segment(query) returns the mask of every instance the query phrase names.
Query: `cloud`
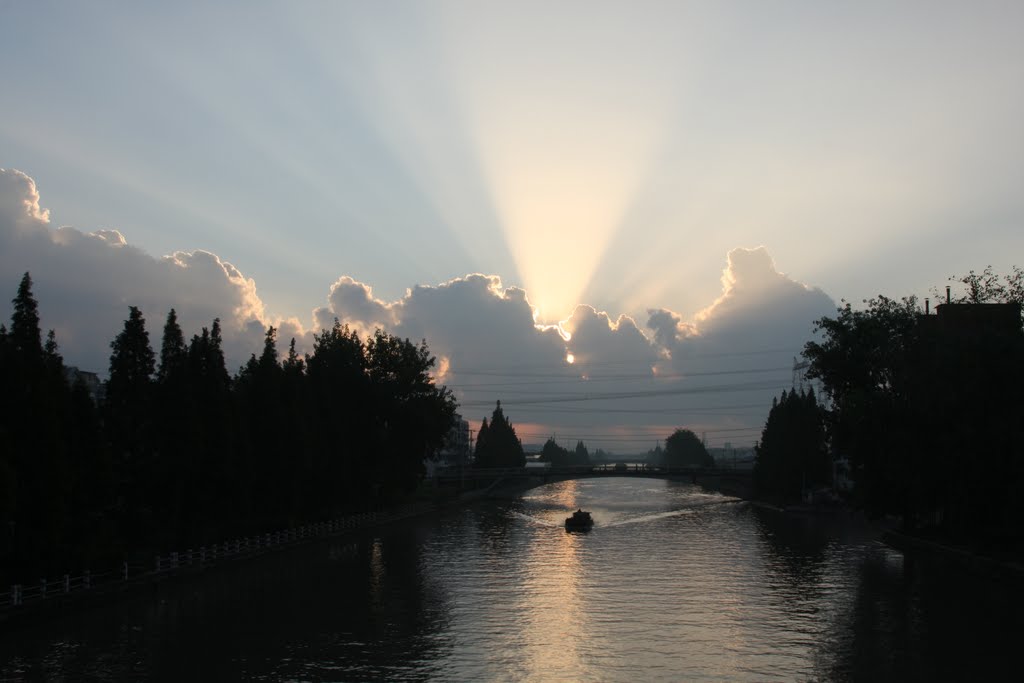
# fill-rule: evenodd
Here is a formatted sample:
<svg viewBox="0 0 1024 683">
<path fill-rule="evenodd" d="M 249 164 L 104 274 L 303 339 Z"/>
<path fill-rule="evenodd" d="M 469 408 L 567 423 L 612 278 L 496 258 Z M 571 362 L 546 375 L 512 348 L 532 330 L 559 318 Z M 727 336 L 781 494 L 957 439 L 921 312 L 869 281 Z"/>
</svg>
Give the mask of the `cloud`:
<svg viewBox="0 0 1024 683">
<path fill-rule="evenodd" d="M 836 311 L 836 303 L 820 289 L 809 287 L 778 271 L 768 250 L 764 246 L 751 249 L 739 248 L 730 251 L 722 277 L 722 294 L 688 323 L 678 314 L 664 308 L 649 310 L 648 328 L 652 330 L 656 342 L 667 354 L 666 372 L 674 373 L 681 383 L 693 387 L 701 387 L 701 391 L 681 395 L 676 403 L 681 418 L 694 424 L 718 423 L 711 433 L 720 435 L 719 442 L 747 443 L 759 437 L 757 427 L 762 424 L 772 397 L 792 387 L 792 362 L 813 335 L 814 321 Z"/>
<path fill-rule="evenodd" d="M 13 169 L 9 170 L 0 168 L 0 205 L 5 211 L 8 223 L 4 232 L 20 230 L 27 232 L 33 232 L 45 229 L 49 221 L 49 211 L 41 208 L 39 202 L 40 198 L 33 179 L 21 172 Z"/>
<path fill-rule="evenodd" d="M 229 262 L 207 251 L 177 252 L 158 259 L 130 244 L 118 230 L 104 229 L 89 233 L 70 227 L 52 227 L 48 211 L 40 207 L 40 197 L 33 180 L 21 171 L 0 169 L 0 286 L 12 296 L 24 271 L 32 274 L 44 329 L 53 328 L 68 363 L 104 373 L 109 363 L 109 343 L 121 329 L 130 305 L 139 306 L 146 318 L 152 346 L 158 348 L 166 312 L 175 307 L 185 335 L 190 336 L 219 317 L 224 328 L 225 350 L 231 364 L 239 363 L 259 346 L 267 320 L 254 282 Z"/>
<path fill-rule="evenodd" d="M 368 333 L 378 327 L 392 327 L 395 321 L 395 317 L 390 305 L 374 297 L 371 286 L 359 282 L 348 276 L 343 276 L 332 285 L 328 297 L 328 305 L 317 309 L 312 313 L 319 329 L 326 329 L 331 327 L 335 318 L 343 320 L 352 327 L 364 333 Z"/>
<path fill-rule="evenodd" d="M 718 299 L 695 316 L 695 323 L 704 335 L 727 336 L 740 331 L 756 328 L 781 341 L 787 340 L 789 331 L 802 332 L 807 338 L 813 320 L 835 310 L 835 305 L 831 298 L 819 289 L 806 286 L 778 272 L 771 256 L 765 247 L 761 246 L 753 249 L 738 248 L 729 252 L 722 278 L 723 292 Z"/>
<path fill-rule="evenodd" d="M 569 319 L 561 323 L 561 328 L 571 335 L 569 349 L 574 357 L 574 365 L 591 378 L 606 374 L 639 373 L 651 373 L 654 365 L 660 358 L 659 350 L 639 328 L 632 318 L 621 314 L 615 321 L 605 312 L 600 312 L 588 305 L 578 305 Z"/>
<path fill-rule="evenodd" d="M 709 443 L 748 443 L 756 438 L 772 397 L 790 385 L 792 359 L 811 335 L 814 319 L 835 312 L 835 304 L 823 291 L 807 286 L 778 271 L 766 248 L 731 250 L 723 272 L 721 295 L 690 321 L 667 307 L 649 309 L 646 328 L 625 315 L 616 317 L 583 303 L 557 325 L 537 325 L 535 307 L 524 289 L 505 285 L 497 275 L 471 274 L 434 285 L 416 285 L 394 302 L 377 299 L 371 286 L 344 275 L 331 284 L 324 303 L 307 314 L 270 321 L 254 281 L 228 261 L 208 251 L 180 251 L 158 258 L 145 253 L 114 228 L 85 232 L 69 227 L 54 227 L 31 178 L 18 171 L 0 169 L 0 286 L 12 296 L 23 271 L 32 272 L 44 328 L 54 328 L 68 363 L 103 372 L 108 365 L 110 340 L 120 331 L 130 305 L 140 306 L 146 316 L 152 345 L 158 349 L 163 321 L 169 308 L 175 308 L 187 337 L 221 318 L 229 367 L 233 370 L 260 347 L 267 324 L 275 324 L 282 352 L 294 336 L 300 352 L 311 350 L 311 330 L 330 327 L 335 318 L 366 335 L 378 327 L 413 341 L 425 340 L 438 360 L 437 377 L 455 391 L 464 415 L 476 424 L 500 399 L 527 443 L 539 443 L 556 431 L 569 446 L 579 437 L 595 447 L 629 452 L 664 437 L 677 425 L 710 432 Z"/>
</svg>

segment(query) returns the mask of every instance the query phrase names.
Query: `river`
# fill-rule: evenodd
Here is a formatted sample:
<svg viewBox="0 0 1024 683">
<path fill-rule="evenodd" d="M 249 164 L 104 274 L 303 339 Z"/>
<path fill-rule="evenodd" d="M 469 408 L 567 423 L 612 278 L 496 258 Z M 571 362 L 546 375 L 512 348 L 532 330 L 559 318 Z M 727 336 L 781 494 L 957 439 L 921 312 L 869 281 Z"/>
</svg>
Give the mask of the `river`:
<svg viewBox="0 0 1024 683">
<path fill-rule="evenodd" d="M 1018 665 L 1017 648 L 1022 644 L 1021 585 L 979 577 L 937 558 L 906 556 L 877 542 L 872 529 L 844 515 L 826 519 L 787 516 L 677 482 L 656 479 L 604 478 L 547 484 L 510 501 L 486 501 L 299 548 L 156 587 L 111 604 L 0 632 L 0 680 L 255 680 L 426 681 L 971 680 L 1006 678 Z M 563 519 L 579 506 L 592 511 L 596 524 L 589 533 L 565 533 Z"/>
</svg>

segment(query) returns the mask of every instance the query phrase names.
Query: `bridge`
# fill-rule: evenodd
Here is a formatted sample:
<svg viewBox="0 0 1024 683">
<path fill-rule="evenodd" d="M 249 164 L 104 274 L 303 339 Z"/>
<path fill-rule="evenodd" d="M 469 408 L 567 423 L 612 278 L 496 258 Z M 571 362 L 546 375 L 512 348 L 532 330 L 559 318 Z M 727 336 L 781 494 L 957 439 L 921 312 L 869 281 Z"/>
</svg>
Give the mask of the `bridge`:
<svg viewBox="0 0 1024 683">
<path fill-rule="evenodd" d="M 657 466 L 641 463 L 633 464 L 618 463 L 581 466 L 498 468 L 449 467 L 438 470 L 433 477 L 436 485 L 450 487 L 455 486 L 464 491 L 492 491 L 498 489 L 524 490 L 551 483 L 573 479 L 608 477 L 632 477 L 659 478 L 690 482 L 711 490 L 740 497 L 749 497 L 752 486 L 752 471 L 742 469 Z"/>
</svg>

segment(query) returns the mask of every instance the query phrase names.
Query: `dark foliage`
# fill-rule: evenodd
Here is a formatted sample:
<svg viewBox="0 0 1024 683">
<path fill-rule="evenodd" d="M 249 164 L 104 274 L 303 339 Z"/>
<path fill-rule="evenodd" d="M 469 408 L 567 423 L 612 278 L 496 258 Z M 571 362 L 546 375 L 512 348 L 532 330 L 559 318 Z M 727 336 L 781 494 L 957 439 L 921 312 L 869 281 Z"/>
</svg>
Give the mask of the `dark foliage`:
<svg viewBox="0 0 1024 683">
<path fill-rule="evenodd" d="M 849 461 L 856 501 L 873 514 L 902 514 L 907 527 L 924 527 L 942 535 L 1010 547 L 1024 540 L 1024 509 L 1018 496 L 1024 481 L 1024 346 L 1019 305 L 1013 292 L 1020 270 L 1002 284 L 988 270 L 961 278 L 969 293 L 958 302 L 939 306 L 935 315 L 920 315 L 913 297 L 899 302 L 882 297 L 869 301 L 867 310 L 854 312 L 848 304 L 836 316 L 818 322 L 824 340 L 807 344 L 804 354 L 810 362 L 810 377 L 820 379 L 832 403 L 826 425 L 834 454 Z"/>
<path fill-rule="evenodd" d="M 793 390 L 774 400 L 759 442 L 755 447 L 756 455 L 754 479 L 757 494 L 762 497 L 786 500 L 799 500 L 804 493 L 831 482 L 832 467 L 825 436 L 824 410 L 819 406 L 812 389 L 805 393 Z"/>
<path fill-rule="evenodd" d="M 666 439 L 662 459 L 663 464 L 675 467 L 714 467 L 714 461 L 712 457 L 707 451 L 704 445 L 692 430 L 684 429 L 677 429 Z"/>
<path fill-rule="evenodd" d="M 510 421 L 504 415 L 499 400 L 489 423 L 485 417 L 478 434 L 475 452 L 475 466 L 480 467 L 521 467 L 525 465 L 525 455 L 521 444 Z"/>
<path fill-rule="evenodd" d="M 553 438 L 549 438 L 544 445 L 539 460 L 543 462 L 550 462 L 554 466 L 585 466 L 590 464 L 591 462 L 588 450 L 582 441 L 578 442 L 576 448 L 572 451 L 558 445 Z"/>
<path fill-rule="evenodd" d="M 424 473 L 423 461 L 439 450 L 454 421 L 455 401 L 448 390 L 434 385 L 429 374 L 434 362 L 424 341 L 418 345 L 380 332 L 365 341 L 339 323 L 317 335 L 313 355 L 299 357 L 292 339 L 283 363 L 279 358 L 276 329 L 268 328 L 261 353 L 252 357 L 233 381 L 226 369 L 218 319 L 186 343 L 174 310 L 166 316 L 158 364 L 140 310 L 132 306 L 123 328 L 113 341 L 106 395 L 99 403 L 79 377 L 64 367 L 53 332 L 43 341 L 30 277 L 26 273 L 15 299 L 11 328 L 0 327 L 0 371 L 5 389 L 0 409 L 0 581 L 5 584 L 94 567 L 114 566 L 127 557 L 148 561 L 148 554 L 209 543 L 232 535 L 255 533 L 394 503 L 414 489 Z"/>
</svg>

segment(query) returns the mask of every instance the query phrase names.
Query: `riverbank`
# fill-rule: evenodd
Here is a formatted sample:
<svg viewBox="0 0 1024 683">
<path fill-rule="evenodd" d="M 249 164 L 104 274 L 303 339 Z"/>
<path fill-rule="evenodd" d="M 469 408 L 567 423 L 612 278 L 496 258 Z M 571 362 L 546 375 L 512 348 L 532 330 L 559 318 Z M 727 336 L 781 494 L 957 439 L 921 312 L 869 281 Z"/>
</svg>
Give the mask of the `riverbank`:
<svg viewBox="0 0 1024 683">
<path fill-rule="evenodd" d="M 980 575 L 996 578 L 1024 579 L 1024 562 L 995 557 L 966 546 L 960 545 L 941 539 L 927 538 L 899 530 L 899 520 L 895 518 L 869 520 L 861 512 L 844 505 L 783 504 L 755 499 L 748 499 L 749 504 L 755 507 L 795 517 L 810 517 L 832 519 L 840 516 L 856 517 L 877 531 L 881 542 L 896 550 L 941 558 L 964 566 Z"/>
<path fill-rule="evenodd" d="M 981 553 L 974 549 L 937 540 L 924 538 L 893 529 L 888 529 L 882 533 L 882 540 L 889 546 L 902 551 L 911 551 L 944 558 L 962 565 L 982 575 L 996 578 L 1019 579 L 1024 578 L 1024 562 L 997 558 Z"/>
<path fill-rule="evenodd" d="M 54 580 L 44 580 L 32 585 L 14 585 L 0 595 L 0 630 L 32 620 L 42 619 L 74 609 L 83 609 L 115 601 L 156 584 L 237 566 L 262 556 L 351 534 L 435 511 L 450 500 L 416 500 L 384 511 L 361 513 L 277 531 L 232 539 L 207 546 L 155 556 L 149 567 L 126 563 L 103 572 L 84 571 L 81 575 L 66 574 Z"/>
</svg>

